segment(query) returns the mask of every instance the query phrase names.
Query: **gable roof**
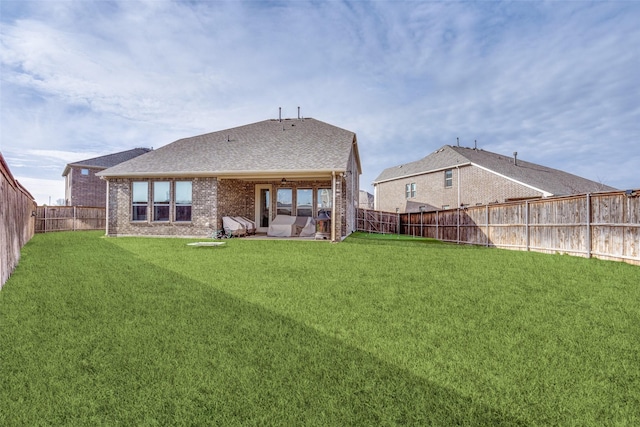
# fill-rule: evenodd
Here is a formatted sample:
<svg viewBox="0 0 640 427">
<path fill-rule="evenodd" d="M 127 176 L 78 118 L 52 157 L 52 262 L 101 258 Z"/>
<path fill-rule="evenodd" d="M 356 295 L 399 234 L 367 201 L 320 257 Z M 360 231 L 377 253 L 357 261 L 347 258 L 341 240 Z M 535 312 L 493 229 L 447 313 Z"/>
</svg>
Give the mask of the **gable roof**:
<svg viewBox="0 0 640 427">
<path fill-rule="evenodd" d="M 67 164 L 63 172 L 62 176 L 66 176 L 72 167 L 90 168 L 97 169 L 95 168 L 106 169 L 134 158 L 151 151 L 149 148 L 135 148 L 133 149 L 111 154 L 71 163 Z"/>
<path fill-rule="evenodd" d="M 556 195 L 564 195 L 615 190 L 615 188 L 559 170 L 518 159 L 515 164 L 512 157 L 507 156 L 479 149 L 445 145 L 433 153 L 417 161 L 385 169 L 375 180 L 374 184 L 397 179 L 439 171 L 460 166 L 473 165 L 539 191 L 547 196 Z"/>
<path fill-rule="evenodd" d="M 311 118 L 296 119 L 268 120 L 178 140 L 141 156 L 98 173 L 101 177 L 133 177 L 230 176 L 271 175 L 276 176 L 297 174 L 342 172 L 346 170 L 352 149 L 355 154 L 359 175 L 361 170 L 355 133 Z"/>
</svg>

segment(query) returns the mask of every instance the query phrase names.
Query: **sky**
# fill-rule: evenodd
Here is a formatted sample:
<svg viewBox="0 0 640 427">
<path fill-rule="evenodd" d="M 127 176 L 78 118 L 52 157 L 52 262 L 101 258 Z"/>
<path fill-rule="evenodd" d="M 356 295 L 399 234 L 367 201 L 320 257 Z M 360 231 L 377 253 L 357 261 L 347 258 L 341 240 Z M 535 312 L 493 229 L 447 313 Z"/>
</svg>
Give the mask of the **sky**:
<svg viewBox="0 0 640 427">
<path fill-rule="evenodd" d="M 53 204 L 64 197 L 63 169 L 69 163 L 139 147 L 158 148 L 179 139 L 278 117 L 278 107 L 284 117 L 310 117 L 356 132 L 362 166 L 360 189 L 373 193 L 372 181 L 386 168 L 418 160 L 447 144 L 479 148 L 507 155 L 518 152 L 518 158 L 573 173 L 620 189 L 640 188 L 640 1 L 594 2 L 242 1 L 132 1 L 0 0 L 0 149 L 14 176 L 33 194 L 39 204 Z"/>
</svg>

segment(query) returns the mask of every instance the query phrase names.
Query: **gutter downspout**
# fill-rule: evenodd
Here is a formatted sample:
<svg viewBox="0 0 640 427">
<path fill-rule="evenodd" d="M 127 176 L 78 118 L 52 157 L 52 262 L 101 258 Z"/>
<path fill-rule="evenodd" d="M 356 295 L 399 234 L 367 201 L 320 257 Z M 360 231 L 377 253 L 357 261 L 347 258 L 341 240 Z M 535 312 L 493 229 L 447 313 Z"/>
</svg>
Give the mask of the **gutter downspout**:
<svg viewBox="0 0 640 427">
<path fill-rule="evenodd" d="M 335 231 L 336 223 L 335 217 L 336 209 L 336 176 L 335 171 L 332 171 L 332 212 L 331 217 L 332 215 L 331 222 L 331 241 L 335 243 L 336 229 Z"/>
<path fill-rule="evenodd" d="M 459 165 L 456 166 L 457 174 L 458 187 L 457 190 L 457 207 L 460 208 L 461 204 L 461 179 Z"/>
<path fill-rule="evenodd" d="M 456 165 L 457 175 L 457 224 L 456 228 L 457 230 L 457 234 L 456 243 L 460 245 L 460 221 L 461 199 L 461 178 L 459 165 Z"/>
</svg>

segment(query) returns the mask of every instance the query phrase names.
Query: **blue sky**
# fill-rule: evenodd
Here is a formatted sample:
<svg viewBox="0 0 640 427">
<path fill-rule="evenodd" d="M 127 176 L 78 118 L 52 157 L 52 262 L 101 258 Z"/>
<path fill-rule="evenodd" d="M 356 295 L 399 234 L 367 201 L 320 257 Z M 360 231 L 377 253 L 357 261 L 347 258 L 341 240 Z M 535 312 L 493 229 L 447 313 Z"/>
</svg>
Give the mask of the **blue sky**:
<svg viewBox="0 0 640 427">
<path fill-rule="evenodd" d="M 67 163 L 137 147 L 159 147 L 181 138 L 278 117 L 279 106 L 285 117 L 297 117 L 297 112 L 354 131 L 358 137 L 362 166 L 361 189 L 373 192 L 370 184 L 384 168 L 420 159 L 446 144 L 474 146 L 508 155 L 517 150 L 518 158 L 563 170 L 622 189 L 640 187 L 640 2 L 403 2 L 277 1 L 273 2 L 56 1 L 0 0 L 0 149 L 17 179 L 43 204 L 65 197 L 62 173 Z"/>
</svg>

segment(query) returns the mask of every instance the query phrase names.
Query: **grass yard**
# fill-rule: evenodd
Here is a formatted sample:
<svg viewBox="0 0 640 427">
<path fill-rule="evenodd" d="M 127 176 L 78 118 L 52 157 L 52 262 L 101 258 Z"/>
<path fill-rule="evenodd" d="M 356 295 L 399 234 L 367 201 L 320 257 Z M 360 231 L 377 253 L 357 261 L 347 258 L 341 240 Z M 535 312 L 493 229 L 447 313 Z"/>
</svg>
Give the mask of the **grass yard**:
<svg viewBox="0 0 640 427">
<path fill-rule="evenodd" d="M 24 248 L 19 266 L 0 292 L 0 425 L 225 425 L 581 425 L 640 425 L 640 267 L 599 260 L 443 244 L 429 240 L 386 238 L 357 234 L 340 243 L 231 239 L 222 247 L 189 247 L 185 239 L 103 238 L 101 232 L 63 232 L 35 236 Z"/>
</svg>

